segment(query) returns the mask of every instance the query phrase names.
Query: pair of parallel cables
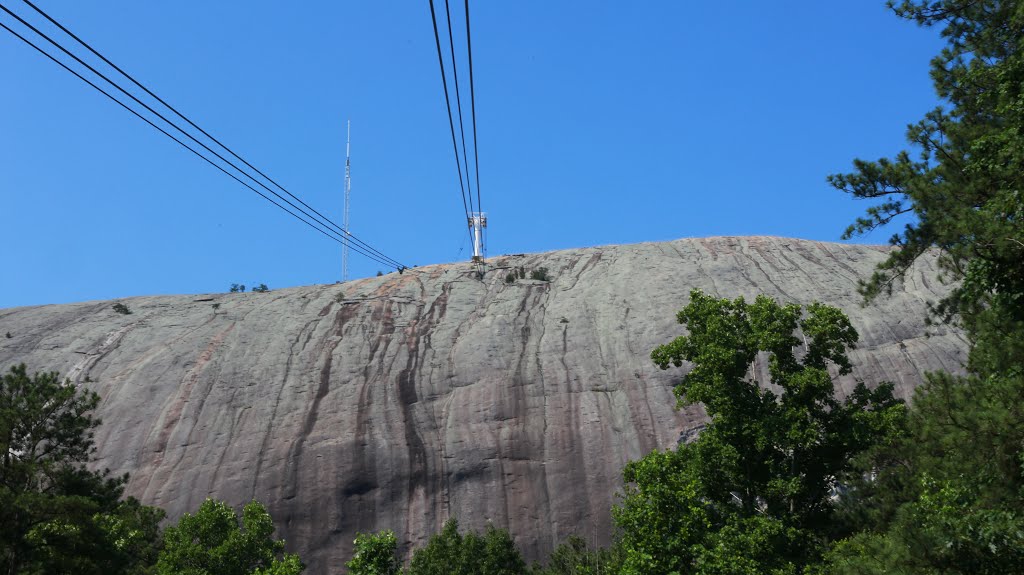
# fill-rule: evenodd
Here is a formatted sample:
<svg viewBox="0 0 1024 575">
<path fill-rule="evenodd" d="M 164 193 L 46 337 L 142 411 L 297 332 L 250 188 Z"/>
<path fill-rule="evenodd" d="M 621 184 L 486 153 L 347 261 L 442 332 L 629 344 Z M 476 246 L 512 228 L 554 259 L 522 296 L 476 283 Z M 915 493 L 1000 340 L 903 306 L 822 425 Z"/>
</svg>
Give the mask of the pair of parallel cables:
<svg viewBox="0 0 1024 575">
<path fill-rule="evenodd" d="M 0 9 L 23 26 L 120 92 L 153 116 L 147 118 L 144 114 L 102 88 L 69 66 L 69 60 L 62 61 L 1 21 L 0 26 L 149 125 L 258 195 L 325 236 L 382 265 L 401 271 L 408 267 L 369 245 L 314 209 L 207 132 L 135 79 L 30 1 L 22 0 L 32 9 L 167 109 L 247 168 L 244 169 L 147 104 L 76 55 L 73 51 L 61 44 L 2 4 Z M 155 123 L 153 115 L 170 128 L 178 132 L 206 152 L 201 152 Z M 271 195 L 265 194 L 242 178 L 247 179 Z M 298 205 L 274 190 L 271 185 L 295 201 Z M 211 159 L 206 153 L 215 156 L 221 163 Z M 285 207 L 271 196 L 290 207 Z M 222 164 L 229 166 L 234 172 L 230 171 Z"/>
<path fill-rule="evenodd" d="M 480 197 L 479 165 L 477 139 L 477 128 L 475 110 L 475 98 L 469 6 L 469 0 L 465 0 L 466 46 L 467 50 L 470 91 L 470 104 L 472 128 L 475 182 L 476 186 L 476 205 L 474 209 L 472 182 L 469 166 L 458 76 L 458 69 L 456 61 L 449 0 L 445 0 L 445 14 L 447 25 L 452 74 L 454 80 L 456 108 L 458 117 L 460 139 L 456 138 L 452 108 L 435 8 L 433 0 L 429 0 L 432 22 L 446 103 L 455 158 L 466 218 L 471 222 L 475 213 L 483 214 Z M 473 243 L 473 233 L 470 229 L 470 242 Z M 461 162 L 459 150 L 460 140 L 462 149 Z M 465 166 L 465 180 L 462 174 Z"/>
</svg>

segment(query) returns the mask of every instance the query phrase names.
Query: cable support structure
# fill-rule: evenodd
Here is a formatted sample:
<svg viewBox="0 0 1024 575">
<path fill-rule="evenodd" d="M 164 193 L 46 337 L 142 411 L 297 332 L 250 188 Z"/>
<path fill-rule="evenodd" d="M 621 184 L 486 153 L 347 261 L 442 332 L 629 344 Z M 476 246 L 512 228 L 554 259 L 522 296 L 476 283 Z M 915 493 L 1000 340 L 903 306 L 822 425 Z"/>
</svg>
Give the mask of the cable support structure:
<svg viewBox="0 0 1024 575">
<path fill-rule="evenodd" d="M 463 179 L 461 162 L 459 158 L 458 146 L 454 128 L 454 122 L 450 102 L 450 98 L 447 83 L 447 79 L 443 59 L 443 55 L 439 35 L 434 0 L 429 0 L 431 15 L 436 47 L 441 74 L 443 88 L 446 104 L 455 159 L 464 208 L 467 221 L 471 220 L 470 210 L 466 198 L 466 189 Z M 473 236 L 472 231 L 467 228 L 471 244 L 473 241 Z"/>
<path fill-rule="evenodd" d="M 247 178 L 298 212 L 300 216 L 250 185 L 198 151 L 157 125 L 134 109 L 95 84 L 29 40 L 1 22 L 0 26 L 48 58 L 177 143 L 287 213 L 329 238 L 378 263 L 401 271 L 408 267 L 369 245 L 315 210 L 275 181 L 253 166 L 151 91 L 44 12 L 27 0 L 23 1 L 98 57 L 207 137 L 254 171 L 265 178 L 321 219 L 315 217 L 276 192 L 258 179 L 205 144 L 90 65 L 66 48 L 1 4 L 0 8 L 25 26 L 160 119 Z"/>
</svg>

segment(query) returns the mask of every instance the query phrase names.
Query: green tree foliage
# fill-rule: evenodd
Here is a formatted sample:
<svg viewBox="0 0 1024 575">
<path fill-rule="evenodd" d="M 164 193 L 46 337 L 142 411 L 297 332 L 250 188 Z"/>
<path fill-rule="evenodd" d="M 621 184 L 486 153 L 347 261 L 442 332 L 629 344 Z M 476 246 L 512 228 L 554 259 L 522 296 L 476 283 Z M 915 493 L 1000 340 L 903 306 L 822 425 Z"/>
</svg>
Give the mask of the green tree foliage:
<svg viewBox="0 0 1024 575">
<path fill-rule="evenodd" d="M 526 575 L 529 571 L 519 551 L 507 531 L 497 529 L 489 525 L 482 536 L 472 532 L 463 535 L 458 532 L 458 525 L 456 519 L 451 519 L 445 523 L 441 532 L 433 535 L 426 546 L 414 552 L 410 566 L 406 573 L 410 575 Z"/>
<path fill-rule="evenodd" d="M 244 507 L 240 521 L 235 511 L 224 502 L 207 498 L 195 514 L 185 514 L 175 526 L 168 527 L 164 533 L 164 546 L 159 555 L 157 570 L 158 575 L 296 575 L 305 569 L 297 556 L 285 553 L 281 559 L 277 557 L 284 552 L 285 542 L 272 539 L 274 528 L 272 518 L 261 503 L 253 501 Z"/>
<path fill-rule="evenodd" d="M 530 279 L 538 281 L 550 282 L 552 278 L 549 273 L 549 269 L 545 267 L 541 267 L 532 271 L 530 275 Z"/>
<path fill-rule="evenodd" d="M 891 240 L 898 248 L 863 287 L 868 298 L 884 292 L 927 248 L 938 247 L 947 276 L 961 281 L 935 309 L 940 319 L 962 322 L 972 343 L 966 377 L 932 373 L 915 397 L 902 441 L 874 451 L 862 463 L 866 478 L 855 485 L 844 506 L 844 520 L 862 532 L 839 546 L 830 555 L 829 573 L 1024 573 L 1024 418 L 1021 411 L 1024 404 L 1024 200 L 1024 3 L 1016 0 L 906 0 L 892 6 L 898 16 L 940 30 L 948 45 L 932 62 L 932 78 L 944 104 L 907 131 L 918 156 L 906 152 L 875 162 L 855 161 L 855 173 L 830 176 L 832 184 L 858 198 L 881 199 L 846 232 L 850 236 L 883 226 L 902 214 L 912 214 L 915 219 Z"/>
<path fill-rule="evenodd" d="M 932 62 L 932 75 L 936 89 L 945 104 L 908 129 L 907 137 L 916 152 L 904 151 L 891 158 L 871 162 L 855 159 L 856 172 L 829 176 L 830 184 L 856 198 L 879 200 L 845 232 L 848 238 L 886 225 L 905 213 L 916 217 L 890 241 L 898 247 L 864 287 L 867 294 L 876 294 L 894 282 L 920 254 L 936 246 L 944 253 L 943 267 L 952 277 L 966 280 L 944 304 L 944 311 L 954 312 L 966 305 L 971 313 L 996 300 L 1015 311 L 1016 320 L 1022 320 L 1024 281 L 1024 177 L 1024 59 L 1021 54 L 1024 31 L 1024 9 L 1018 0 L 905 0 L 897 4 L 890 2 L 897 15 L 923 26 L 938 26 L 949 44 Z"/>
<path fill-rule="evenodd" d="M 98 405 L 99 397 L 94 393 L 76 388 L 70 381 L 62 381 L 56 372 L 28 375 L 24 365 L 18 365 L 0 379 L 0 449 L 3 453 L 0 463 L 0 560 L 5 573 L 78 573 L 87 574 L 144 573 L 155 559 L 158 541 L 158 525 L 163 516 L 162 510 L 143 506 L 133 499 L 122 500 L 123 488 L 128 476 L 112 478 L 105 472 L 90 471 L 85 467 L 93 450 L 93 429 L 101 422 L 90 414 Z"/>
<path fill-rule="evenodd" d="M 854 345 L 858 335 L 842 311 L 822 304 L 811 304 L 804 317 L 799 305 L 782 305 L 762 295 L 753 302 L 712 298 L 695 289 L 688 304 L 676 317 L 690 333 L 652 351 L 652 358 L 662 369 L 690 362 L 694 367 L 674 390 L 681 404 L 703 402 L 711 421 L 697 440 L 673 450 L 658 451 L 627 465 L 623 475 L 627 485 L 622 502 L 612 513 L 622 533 L 623 574 L 715 573 L 752 574 L 795 574 L 818 560 L 832 537 L 833 495 L 839 478 L 850 470 L 852 458 L 894 435 L 904 417 L 904 406 L 893 398 L 891 384 L 870 390 L 860 383 L 845 401 L 835 399 L 829 366 L 845 375 L 851 368 L 845 351 Z M 772 387 L 762 389 L 751 376 L 751 365 L 760 355 L 767 358 Z"/>
<path fill-rule="evenodd" d="M 266 293 L 270 291 L 269 287 L 264 283 L 262 283 L 257 286 L 252 288 L 251 292 L 262 293 Z"/>
<path fill-rule="evenodd" d="M 400 571 L 401 565 L 397 555 L 397 541 L 393 531 L 387 530 L 376 534 L 358 534 L 354 543 L 354 551 L 353 558 L 346 565 L 349 575 L 397 575 Z"/>
<path fill-rule="evenodd" d="M 555 549 L 549 558 L 547 567 L 534 567 L 534 575 L 606 575 L 619 573 L 623 559 L 620 546 L 615 545 L 606 549 L 590 549 L 581 537 L 573 535 Z"/>
<path fill-rule="evenodd" d="M 858 574 L 887 573 L 926 574 L 935 573 L 988 574 L 1024 572 L 1024 487 L 1021 466 L 1024 461 L 1024 418 L 1020 415 L 1024 400 L 1024 384 L 1019 375 L 957 376 L 935 372 L 916 393 L 903 438 L 892 445 L 875 451 L 861 463 L 865 474 L 844 501 L 844 520 L 861 533 L 837 547 L 830 555 L 830 564 L 824 572 Z"/>
</svg>

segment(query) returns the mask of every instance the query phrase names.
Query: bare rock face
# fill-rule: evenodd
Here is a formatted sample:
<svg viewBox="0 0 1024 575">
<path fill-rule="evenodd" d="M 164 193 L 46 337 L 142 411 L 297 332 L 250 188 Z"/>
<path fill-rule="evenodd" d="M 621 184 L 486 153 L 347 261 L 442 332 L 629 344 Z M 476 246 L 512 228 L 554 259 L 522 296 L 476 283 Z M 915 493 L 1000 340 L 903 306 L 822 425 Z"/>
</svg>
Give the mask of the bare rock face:
<svg viewBox="0 0 1024 575">
<path fill-rule="evenodd" d="M 938 300 L 948 289 L 938 281 L 934 259 L 924 259 L 889 297 L 863 309 L 855 284 L 886 256 L 888 248 L 761 237 L 727 237 L 593 248 L 492 258 L 482 281 L 468 264 L 438 265 L 343 284 L 286 289 L 263 293 L 144 297 L 123 300 L 133 313 L 117 314 L 109 301 L 0 310 L 0 365 L 3 370 L 23 361 L 33 370 L 57 370 L 101 394 L 98 466 L 132 474 L 128 492 L 176 517 L 214 496 L 237 506 L 254 498 L 267 504 L 282 536 L 310 565 L 310 573 L 340 572 L 357 531 L 395 530 L 405 549 L 422 544 L 450 516 L 477 530 L 489 522 L 510 530 L 528 559 L 542 558 L 570 533 L 603 544 L 611 532 L 610 512 L 624 464 L 654 449 L 671 447 L 703 423 L 699 406 L 677 412 L 671 388 L 686 369 L 661 371 L 649 359 L 650 350 L 683 332 L 674 318 L 694 287 L 725 297 L 769 295 L 786 302 L 825 302 L 845 309 L 861 336 L 853 376 L 837 378 L 837 388 L 847 392 L 855 382 L 894 381 L 899 394 L 907 398 L 928 370 L 960 370 L 967 349 L 963 334 L 943 326 L 925 328 L 926 302 Z M 551 280 L 505 279 L 510 270 L 531 271 L 546 267 Z"/>
</svg>

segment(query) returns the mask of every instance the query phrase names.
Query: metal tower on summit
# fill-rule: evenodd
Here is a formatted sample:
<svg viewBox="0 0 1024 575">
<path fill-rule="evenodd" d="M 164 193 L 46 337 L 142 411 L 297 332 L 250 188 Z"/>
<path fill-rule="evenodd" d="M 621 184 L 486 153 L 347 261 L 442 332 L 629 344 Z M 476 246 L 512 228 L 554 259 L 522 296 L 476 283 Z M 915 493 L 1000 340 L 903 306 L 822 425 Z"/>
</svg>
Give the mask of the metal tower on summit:
<svg viewBox="0 0 1024 575">
<path fill-rule="evenodd" d="M 460 190 L 473 248 L 472 262 L 477 266 L 478 277 L 482 278 L 485 271 L 485 240 L 484 235 L 487 224 L 487 215 L 482 209 L 480 187 L 477 127 L 475 108 L 475 90 L 474 86 L 472 48 L 470 29 L 469 0 L 465 0 L 465 44 L 468 63 L 470 112 L 472 132 L 473 171 L 470 166 L 463 110 L 451 15 L 447 0 L 444 5 L 444 14 L 447 26 L 447 37 L 451 66 L 451 75 L 454 82 L 454 90 L 449 92 L 448 75 L 445 71 L 445 60 L 434 2 L 430 0 L 430 11 L 440 72 Z M 474 178 L 476 186 L 476 207 L 473 201 L 473 182 Z M 456 117 L 458 121 L 458 131 L 456 131 Z"/>
<path fill-rule="evenodd" d="M 485 212 L 473 212 L 468 219 L 468 225 L 472 231 L 473 249 L 472 261 L 476 263 L 483 263 L 484 259 L 484 236 L 483 232 L 487 225 L 487 217 Z"/>
<path fill-rule="evenodd" d="M 350 201 L 351 182 L 350 163 L 350 119 L 347 123 L 346 152 L 344 196 L 343 230 L 346 235 L 342 247 L 342 282 L 348 281 L 348 258 L 350 235 L 349 223 Z"/>
</svg>

